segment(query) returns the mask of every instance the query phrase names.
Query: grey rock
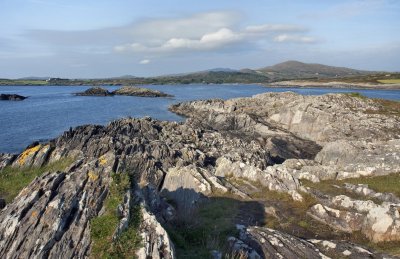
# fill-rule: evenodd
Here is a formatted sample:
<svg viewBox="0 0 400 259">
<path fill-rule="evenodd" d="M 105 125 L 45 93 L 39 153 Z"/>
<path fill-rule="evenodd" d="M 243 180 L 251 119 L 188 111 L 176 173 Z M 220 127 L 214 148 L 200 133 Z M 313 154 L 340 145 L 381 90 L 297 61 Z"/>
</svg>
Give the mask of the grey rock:
<svg viewBox="0 0 400 259">
<path fill-rule="evenodd" d="M 144 97 L 173 97 L 173 96 L 156 90 L 131 86 L 124 86 L 112 92 L 112 94 L 117 95 L 135 96 Z"/>
<path fill-rule="evenodd" d="M 0 153 L 0 171 L 6 167 L 7 166 L 11 165 L 16 158 L 18 156 L 13 154 L 8 154 Z"/>
</svg>

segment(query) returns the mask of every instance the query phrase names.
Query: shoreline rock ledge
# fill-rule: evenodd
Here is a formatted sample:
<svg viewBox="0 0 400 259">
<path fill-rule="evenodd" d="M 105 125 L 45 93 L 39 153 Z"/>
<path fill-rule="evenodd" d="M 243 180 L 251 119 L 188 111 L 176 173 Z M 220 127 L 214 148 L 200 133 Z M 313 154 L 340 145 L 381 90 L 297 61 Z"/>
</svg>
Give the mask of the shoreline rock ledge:
<svg viewBox="0 0 400 259">
<path fill-rule="evenodd" d="M 170 110 L 188 117 L 184 123 L 159 121 L 148 118 L 137 119 L 127 118 L 114 121 L 105 126 L 95 125 L 79 126 L 46 143 L 36 143 L 17 156 L 2 154 L 0 158 L 0 174 L 21 168 L 42 167 L 64 159 L 73 158 L 72 163 L 64 169 L 48 171 L 38 176 L 0 210 L 0 258 L 91 258 L 96 247 L 96 239 L 92 237 L 92 224 L 99 216 L 119 215 L 114 223 L 106 228 L 115 229 L 105 243 L 121 246 L 127 239 L 117 239 L 126 232 L 131 233 L 131 226 L 136 224 L 141 240 L 136 256 L 141 259 L 178 258 L 198 252 L 198 248 L 206 250 L 199 258 L 208 258 L 212 254 L 217 258 L 291 258 L 395 258 L 399 255 L 400 239 L 400 198 L 397 193 L 354 182 L 372 177 L 398 177 L 400 170 L 400 132 L 399 103 L 382 101 L 343 94 L 331 94 L 320 96 L 304 96 L 289 92 L 285 93 L 266 93 L 247 98 L 187 102 L 173 105 Z M 124 179 L 125 175 L 129 183 L 119 199 L 112 199 L 120 204 L 117 209 L 109 210 L 108 197 L 116 193 L 116 179 Z M 392 250 L 375 250 L 392 246 Z M 131 224 L 132 218 L 139 222 Z"/>
</svg>

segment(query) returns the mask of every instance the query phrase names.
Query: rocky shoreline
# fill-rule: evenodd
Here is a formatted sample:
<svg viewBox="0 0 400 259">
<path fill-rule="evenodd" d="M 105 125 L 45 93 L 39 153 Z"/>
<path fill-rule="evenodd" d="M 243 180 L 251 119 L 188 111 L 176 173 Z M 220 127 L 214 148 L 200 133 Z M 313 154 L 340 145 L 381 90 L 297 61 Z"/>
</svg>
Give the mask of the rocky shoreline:
<svg viewBox="0 0 400 259">
<path fill-rule="evenodd" d="M 63 170 L 45 172 L 37 177 L 0 211 L 0 258 L 36 257 L 41 258 L 86 258 L 96 252 L 97 242 L 93 235 L 93 220 L 108 213 L 106 203 L 112 193 L 115 176 L 128 175 L 130 180 L 118 207 L 118 220 L 111 238 L 116 242 L 130 227 L 136 210 L 141 216 L 137 231 L 142 243 L 135 254 L 140 258 L 178 258 L 190 255 L 201 258 L 294 258 L 396 258 L 400 252 L 378 249 L 382 243 L 389 242 L 395 248 L 400 246 L 400 200 L 397 193 L 377 190 L 360 182 L 368 177 L 398 177 L 400 170 L 400 119 L 398 102 L 385 102 L 347 94 L 329 94 L 321 96 L 304 96 L 289 92 L 260 94 L 250 98 L 198 101 L 177 104 L 170 107 L 171 111 L 188 117 L 185 123 L 156 121 L 149 118 L 117 120 L 106 126 L 87 125 L 78 127 L 45 144 L 34 143 L 19 155 L 0 154 L 0 169 L 7 170 L 46 166 L 66 158 L 73 158 L 73 162 Z M 0 199 L 4 191 L 0 187 Z"/>
</svg>

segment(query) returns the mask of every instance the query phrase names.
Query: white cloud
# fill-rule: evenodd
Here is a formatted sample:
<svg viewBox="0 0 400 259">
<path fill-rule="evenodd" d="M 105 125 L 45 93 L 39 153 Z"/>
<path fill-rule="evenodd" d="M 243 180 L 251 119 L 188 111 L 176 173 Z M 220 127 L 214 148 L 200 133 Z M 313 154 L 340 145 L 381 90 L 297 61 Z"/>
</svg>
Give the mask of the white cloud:
<svg viewBox="0 0 400 259">
<path fill-rule="evenodd" d="M 196 14 L 188 17 L 173 19 L 162 19 L 148 20 L 135 24 L 129 32 L 135 40 L 133 43 L 118 44 L 114 47 L 114 51 L 122 53 L 126 52 L 159 54 L 166 53 L 172 53 L 184 51 L 212 51 L 230 47 L 236 44 L 254 44 L 260 41 L 280 42 L 315 43 L 314 38 L 303 35 L 308 31 L 305 27 L 293 24 L 267 24 L 253 25 L 242 28 L 239 27 L 238 21 L 239 14 L 230 12 L 211 12 Z"/>
<path fill-rule="evenodd" d="M 301 32 L 308 31 L 304 27 L 296 25 L 280 24 L 261 24 L 263 25 L 259 25 L 247 26 L 245 30 L 245 31 L 249 33 L 256 33 L 275 32 Z"/>
<path fill-rule="evenodd" d="M 317 41 L 315 38 L 306 36 L 297 35 L 291 34 L 293 35 L 287 34 L 281 34 L 273 38 L 273 40 L 276 42 L 284 42 L 303 43 L 316 43 Z"/>
<path fill-rule="evenodd" d="M 139 64 L 145 65 L 150 63 L 151 61 L 148 59 L 144 59 L 140 61 Z"/>
</svg>

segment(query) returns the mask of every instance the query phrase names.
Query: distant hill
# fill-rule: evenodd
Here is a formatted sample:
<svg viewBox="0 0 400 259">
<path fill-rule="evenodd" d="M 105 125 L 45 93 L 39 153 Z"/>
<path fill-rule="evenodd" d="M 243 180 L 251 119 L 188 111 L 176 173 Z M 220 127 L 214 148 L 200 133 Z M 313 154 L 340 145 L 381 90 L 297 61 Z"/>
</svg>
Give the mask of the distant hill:
<svg viewBox="0 0 400 259">
<path fill-rule="evenodd" d="M 34 76 L 30 76 L 28 77 L 24 77 L 16 79 L 19 80 L 46 80 L 50 78 L 51 77 L 40 77 Z"/>
<path fill-rule="evenodd" d="M 93 79 L 75 79 L 73 80 L 61 79 L 54 80 L 44 83 L 52 85 L 124 85 L 147 84 L 181 84 L 204 83 L 218 84 L 225 83 L 267 83 L 279 81 L 300 79 L 317 80 L 327 80 L 331 79 L 336 80 L 341 79 L 352 80 L 356 78 L 361 81 L 371 81 L 371 79 L 365 78 L 377 73 L 380 77 L 384 72 L 376 72 L 359 70 L 342 67 L 329 66 L 320 64 L 314 64 L 304 63 L 297 61 L 287 61 L 275 65 L 257 69 L 248 69 L 236 70 L 228 68 L 216 68 L 203 71 L 188 73 L 150 77 L 138 77 L 130 75 L 126 75 L 118 77 Z M 37 84 L 35 80 L 49 79 L 42 77 L 28 77 L 18 80 L 12 80 L 12 83 L 8 80 L 0 80 L 0 85 L 8 85 L 12 84 L 19 85 L 33 85 Z"/>
<path fill-rule="evenodd" d="M 288 61 L 274 65 L 254 70 L 254 72 L 263 74 L 274 80 L 279 79 L 289 79 L 312 78 L 325 78 L 344 77 L 362 75 L 373 73 L 375 72 L 370 71 L 366 71 L 353 69 L 342 67 L 338 67 L 319 64 L 314 64 L 304 63 L 297 61 Z"/>
</svg>

